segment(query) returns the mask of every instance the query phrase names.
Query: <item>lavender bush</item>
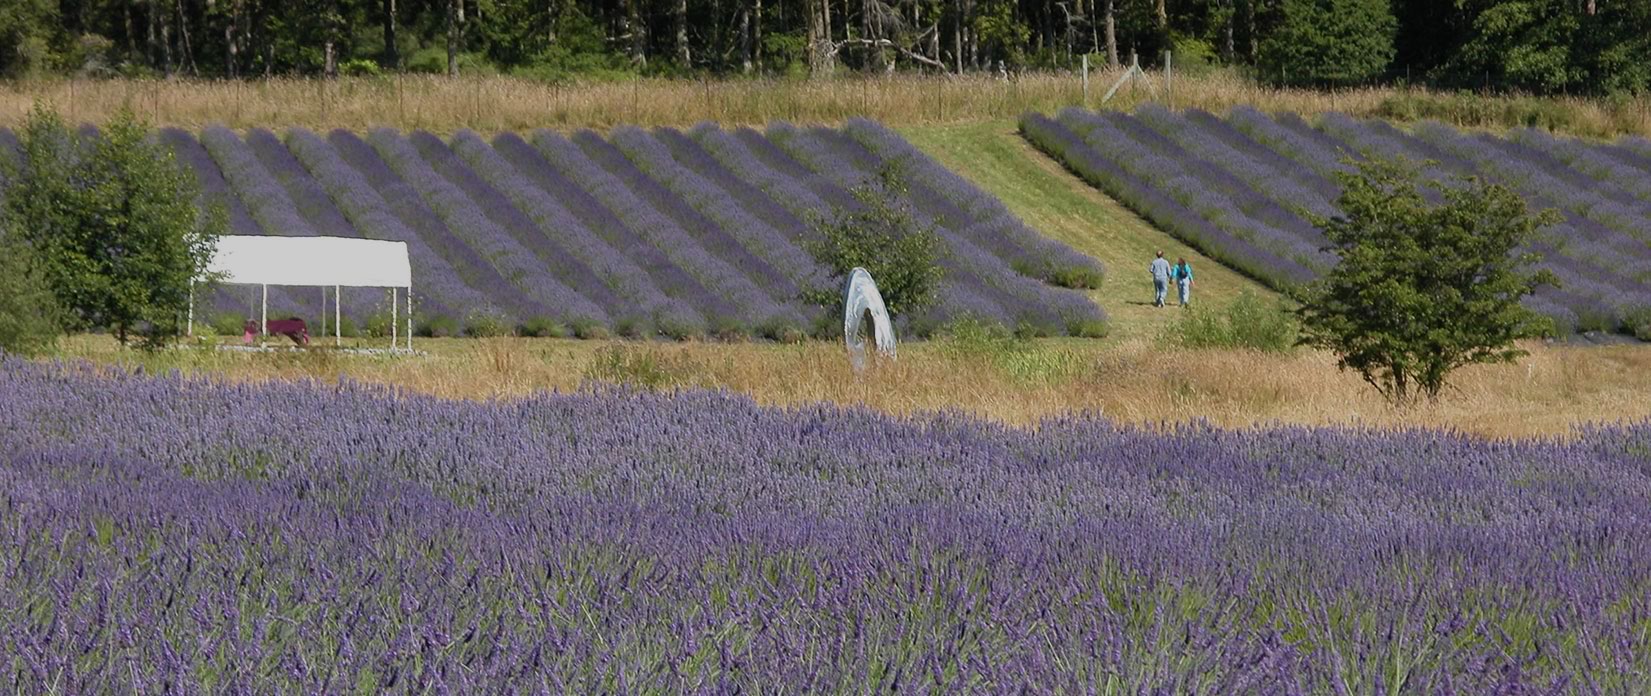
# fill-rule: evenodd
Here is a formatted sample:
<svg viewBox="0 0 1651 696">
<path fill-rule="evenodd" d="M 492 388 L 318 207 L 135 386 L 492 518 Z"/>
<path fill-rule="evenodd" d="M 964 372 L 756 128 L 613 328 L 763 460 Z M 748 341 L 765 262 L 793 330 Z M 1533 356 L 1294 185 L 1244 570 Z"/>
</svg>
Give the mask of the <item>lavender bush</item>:
<svg viewBox="0 0 1651 696">
<path fill-rule="evenodd" d="M 17 692 L 497 692 L 1294 693 L 1645 693 L 1651 686 L 1651 516 L 1651 423 L 1589 430 L 1570 441 L 1494 442 L 1429 431 L 1130 429 L 1089 417 L 1062 417 L 1025 431 L 947 414 L 908 420 L 824 405 L 773 410 L 729 394 L 590 392 L 463 404 L 348 383 L 235 385 L 3 359 L 0 363 L 0 640 L 7 678 Z"/>
<path fill-rule="evenodd" d="M 1312 220 L 1337 215 L 1335 174 L 1346 171 L 1348 158 L 1401 157 L 1421 165 L 1423 176 L 1438 182 L 1471 175 L 1507 185 L 1537 208 L 1557 208 L 1564 219 L 1532 247 L 1567 285 L 1530 299 L 1531 306 L 1554 318 L 1562 328 L 1627 329 L 1629 318 L 1651 306 L 1651 188 L 1644 183 L 1651 159 L 1641 159 L 1642 142 L 1630 137 L 1606 146 L 1520 129 L 1505 137 L 1463 133 L 1442 124 L 1423 122 L 1410 133 L 1381 121 L 1362 121 L 1334 113 L 1324 115 L 1316 127 L 1291 113 L 1270 117 L 1248 107 L 1235 108 L 1224 121 L 1201 111 L 1177 113 L 1149 105 L 1133 115 L 1067 109 L 1055 119 L 1029 113 L 1020 124 L 1026 138 L 1089 181 L 1211 257 L 1280 289 L 1312 280 L 1335 262 Z"/>
</svg>

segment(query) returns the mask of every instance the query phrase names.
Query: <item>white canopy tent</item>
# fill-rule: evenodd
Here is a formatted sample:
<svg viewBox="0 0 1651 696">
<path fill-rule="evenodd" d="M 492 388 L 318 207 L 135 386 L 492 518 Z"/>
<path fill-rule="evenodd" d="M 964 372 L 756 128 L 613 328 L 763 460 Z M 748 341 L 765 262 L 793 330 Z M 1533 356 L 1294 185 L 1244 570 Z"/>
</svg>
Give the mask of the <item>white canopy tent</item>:
<svg viewBox="0 0 1651 696">
<path fill-rule="evenodd" d="M 268 286 L 273 285 L 321 287 L 325 307 L 325 288 L 333 287 L 335 340 L 342 341 L 338 326 L 341 318 L 340 291 L 342 287 L 367 287 L 388 288 L 391 292 L 391 350 L 400 348 L 398 333 L 406 335 L 405 349 L 411 351 L 412 317 L 411 272 L 407 248 L 404 242 L 331 237 L 225 236 L 218 239 L 216 250 L 206 270 L 208 275 L 225 284 L 261 286 L 263 295 L 259 333 L 268 334 Z M 405 332 L 398 331 L 400 294 L 403 289 L 406 297 Z M 189 309 L 189 333 L 193 333 L 193 287 Z"/>
</svg>

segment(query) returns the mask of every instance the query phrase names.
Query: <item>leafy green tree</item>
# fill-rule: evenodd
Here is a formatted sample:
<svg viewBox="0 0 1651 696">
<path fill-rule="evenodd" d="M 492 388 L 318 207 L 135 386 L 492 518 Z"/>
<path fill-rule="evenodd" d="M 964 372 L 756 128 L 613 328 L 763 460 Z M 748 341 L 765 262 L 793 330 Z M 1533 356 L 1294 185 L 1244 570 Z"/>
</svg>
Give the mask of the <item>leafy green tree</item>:
<svg viewBox="0 0 1651 696">
<path fill-rule="evenodd" d="M 1397 24 L 1388 0 L 1284 0 L 1280 7 L 1279 26 L 1262 44 L 1259 67 L 1263 78 L 1284 84 L 1308 86 L 1347 86 L 1371 82 L 1384 74 L 1394 55 L 1394 40 Z"/>
<path fill-rule="evenodd" d="M 61 331 L 58 304 L 42 276 L 31 246 L 6 225 L 0 225 L 0 350 L 14 354 L 33 355 L 50 348 Z"/>
<path fill-rule="evenodd" d="M 906 202 L 905 168 L 895 159 L 880 168 L 877 178 L 850 189 L 858 208 L 836 210 L 833 216 L 813 220 L 814 235 L 806 244 L 807 248 L 841 283 L 855 267 L 863 267 L 872 275 L 891 317 L 920 311 L 934 304 L 945 269 L 940 265 L 944 242 L 932 227 L 918 224 Z M 840 285 L 805 291 L 805 300 L 827 306 L 843 302 Z"/>
<path fill-rule="evenodd" d="M 191 172 L 178 164 L 170 151 L 151 138 L 148 127 L 127 110 L 117 115 L 103 133 L 72 133 L 53 111 L 37 105 L 21 133 L 23 157 L 6 199 L 6 228 L 30 244 L 38 255 L 44 279 L 67 312 L 67 329 L 110 327 L 123 344 L 136 332 L 146 348 L 156 347 L 180 334 L 193 280 L 202 274 L 226 221 L 221 207 L 197 208 L 198 191 Z"/>
<path fill-rule="evenodd" d="M 1551 322 L 1520 306 L 1520 300 L 1541 285 L 1558 285 L 1551 273 L 1531 270 L 1537 255 L 1517 252 L 1541 228 L 1559 221 L 1553 210 L 1530 213 L 1523 199 L 1505 187 L 1469 178 L 1425 184 L 1443 200 L 1429 204 L 1415 168 L 1400 161 L 1371 160 L 1340 176 L 1343 191 L 1337 203 L 1344 216 L 1319 222 L 1340 260 L 1333 270 L 1303 292 L 1301 343 L 1334 351 L 1341 369 L 1353 369 L 1394 404 L 1407 405 L 1424 396 L 1435 400 L 1453 370 L 1469 364 L 1513 362 L 1526 353 L 1514 346 L 1517 339 L 1539 336 L 1552 330 Z"/>
</svg>

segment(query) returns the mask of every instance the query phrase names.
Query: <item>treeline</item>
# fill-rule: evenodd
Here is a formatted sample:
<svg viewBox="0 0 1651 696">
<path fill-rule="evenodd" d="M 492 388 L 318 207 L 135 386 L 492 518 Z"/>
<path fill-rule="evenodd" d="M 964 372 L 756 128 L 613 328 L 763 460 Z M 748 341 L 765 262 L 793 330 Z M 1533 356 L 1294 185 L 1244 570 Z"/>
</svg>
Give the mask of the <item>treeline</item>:
<svg viewBox="0 0 1651 696">
<path fill-rule="evenodd" d="M 1087 54 L 1097 64 L 1128 62 L 1132 54 L 1151 66 L 1169 49 L 1182 70 L 1231 65 L 1272 84 L 1342 86 L 1385 82 L 1540 93 L 1612 94 L 1651 91 L 1651 1 L 1634 0 L 284 0 L 10 0 L 0 10 L 0 73 L 13 77 L 56 74 L 233 78 L 290 75 L 373 74 L 404 71 L 448 74 L 505 73 L 548 79 L 615 79 L 635 75 L 797 75 L 910 70 L 954 73 L 1072 68 Z"/>
</svg>

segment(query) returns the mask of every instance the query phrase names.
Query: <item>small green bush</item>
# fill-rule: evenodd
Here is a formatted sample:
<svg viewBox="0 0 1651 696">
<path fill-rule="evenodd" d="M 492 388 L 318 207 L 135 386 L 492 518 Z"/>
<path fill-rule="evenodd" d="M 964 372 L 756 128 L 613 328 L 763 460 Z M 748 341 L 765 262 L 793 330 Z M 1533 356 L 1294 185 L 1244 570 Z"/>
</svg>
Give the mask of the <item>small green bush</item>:
<svg viewBox="0 0 1651 696">
<path fill-rule="evenodd" d="M 1214 311 L 1202 306 L 1189 306 L 1169 329 L 1171 341 L 1186 348 L 1244 348 L 1277 353 L 1291 352 L 1296 344 L 1299 328 L 1293 316 L 1282 303 L 1271 305 L 1252 292 L 1246 290 L 1225 307 Z"/>
<path fill-rule="evenodd" d="M 499 315 L 491 312 L 474 312 L 466 320 L 464 330 L 465 335 L 475 338 L 484 338 L 510 335 L 512 331 L 512 326 L 506 319 Z"/>
<path fill-rule="evenodd" d="M 574 318 L 569 325 L 573 336 L 580 339 L 594 340 L 607 338 L 610 334 L 607 326 L 593 319 L 585 318 Z"/>
<path fill-rule="evenodd" d="M 215 335 L 224 336 L 239 336 L 244 335 L 245 317 L 237 314 L 226 313 L 213 316 L 207 323 Z"/>
<path fill-rule="evenodd" d="M 1625 313 L 1623 331 L 1643 341 L 1651 341 L 1651 306 L 1634 308 Z"/>
<path fill-rule="evenodd" d="M 663 354 L 653 346 L 645 345 L 640 346 L 614 345 L 599 349 L 585 371 L 585 377 L 590 380 L 619 384 L 650 390 L 658 390 L 685 383 L 692 371 L 691 365 Z"/>
<path fill-rule="evenodd" d="M 1576 324 L 1576 332 L 1581 333 L 1595 332 L 1600 333 L 1611 333 L 1617 330 L 1617 321 L 1609 312 L 1598 310 L 1578 312 L 1578 318 Z"/>
<path fill-rule="evenodd" d="M 415 332 L 418 336 L 432 338 L 441 338 L 452 337 L 460 335 L 460 326 L 458 321 L 446 316 L 433 316 L 425 319 L 415 327 Z"/>
<path fill-rule="evenodd" d="M 389 337 L 392 332 L 392 319 L 388 312 L 377 312 L 368 316 L 364 324 L 364 331 L 366 337 L 381 338 Z"/>
<path fill-rule="evenodd" d="M 560 338 L 568 335 L 568 327 L 559 322 L 549 318 L 541 317 L 536 317 L 526 320 L 518 329 L 518 333 L 524 337 L 545 338 Z"/>
</svg>

